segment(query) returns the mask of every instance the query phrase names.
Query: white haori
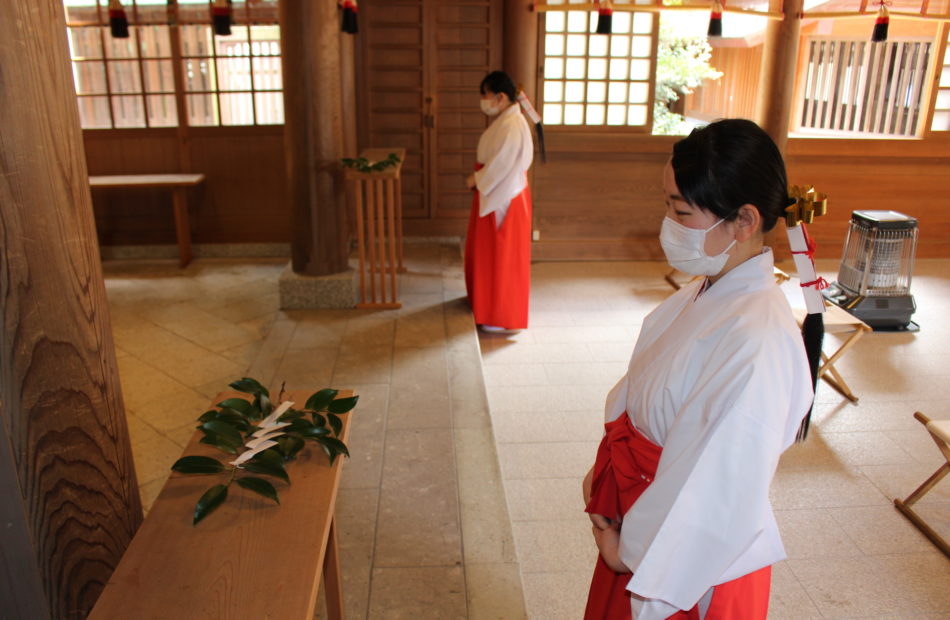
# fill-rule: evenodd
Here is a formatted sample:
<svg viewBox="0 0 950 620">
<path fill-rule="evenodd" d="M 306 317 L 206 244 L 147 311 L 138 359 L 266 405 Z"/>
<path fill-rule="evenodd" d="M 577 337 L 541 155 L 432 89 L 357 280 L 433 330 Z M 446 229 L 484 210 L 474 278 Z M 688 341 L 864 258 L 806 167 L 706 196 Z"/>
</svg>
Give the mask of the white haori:
<svg viewBox="0 0 950 620">
<path fill-rule="evenodd" d="M 772 251 L 767 248 L 762 253 L 733 268 L 700 295 L 705 279 L 697 279 L 672 295 L 645 318 L 626 374 L 606 398 L 606 420 L 611 421 L 628 411 L 635 428 L 663 449 L 654 480 L 625 516 L 621 528 L 620 558 L 634 573 L 627 587 L 633 594 L 633 617 L 638 620 L 662 620 L 680 609 L 689 610 L 714 587 L 786 558 L 767 493 L 782 452 L 793 443 L 799 426 L 813 399 L 813 386 L 801 335 L 786 299 L 774 280 Z"/>
<path fill-rule="evenodd" d="M 517 104 L 512 104 L 498 115 L 480 137 L 477 149 L 477 159 L 484 167 L 475 172 L 476 187 L 479 193 L 479 216 L 484 217 L 493 212 L 496 214 L 496 226 L 500 227 L 506 215 L 510 202 L 523 191 L 527 184 L 526 173 L 530 167 L 533 159 L 533 145 L 529 127 Z"/>
</svg>

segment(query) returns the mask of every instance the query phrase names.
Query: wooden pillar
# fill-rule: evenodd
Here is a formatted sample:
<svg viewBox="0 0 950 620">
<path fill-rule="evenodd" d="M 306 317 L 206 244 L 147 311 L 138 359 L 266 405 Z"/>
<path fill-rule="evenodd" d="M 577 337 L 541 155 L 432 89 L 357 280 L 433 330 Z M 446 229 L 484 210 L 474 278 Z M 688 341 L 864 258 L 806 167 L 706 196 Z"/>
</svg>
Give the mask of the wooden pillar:
<svg viewBox="0 0 950 620">
<path fill-rule="evenodd" d="M 759 83 L 756 116 L 760 125 L 768 132 L 784 154 L 786 150 L 791 115 L 794 109 L 794 90 L 797 67 L 801 21 L 799 17 L 803 9 L 803 0 L 771 0 L 770 10 L 783 10 L 786 18 L 781 21 L 769 21 L 763 52 Z"/>
<path fill-rule="evenodd" d="M 803 0 L 770 0 L 770 10 L 783 10 L 786 18 L 781 21 L 769 21 L 763 51 L 756 110 L 756 118 L 765 131 L 771 136 L 787 160 L 787 148 L 789 127 L 794 106 L 793 100 L 797 66 L 801 21 L 799 17 L 803 9 Z M 781 222 L 766 237 L 765 243 L 773 248 L 775 260 L 786 260 L 791 258 L 786 234 Z M 794 183 L 795 179 L 789 179 L 789 183 Z"/>
<path fill-rule="evenodd" d="M 0 532 L 0 617 L 29 620 L 85 618 L 141 522 L 141 506 L 134 472 L 93 219 L 92 205 L 67 44 L 62 0 L 4 0 L 0 5 L 0 268 Z"/>
<path fill-rule="evenodd" d="M 533 103 L 537 100 L 538 40 L 538 15 L 533 9 L 533 2 L 529 0 L 507 0 L 504 4 L 504 43 L 503 70 L 510 75 L 517 85 L 521 85 Z"/>
<path fill-rule="evenodd" d="M 358 109 L 356 93 L 356 67 L 355 52 L 356 48 L 354 35 L 345 34 L 340 36 L 341 72 L 341 83 L 342 89 L 341 102 L 343 113 L 343 155 L 347 157 L 356 157 L 358 153 L 357 136 L 357 123 Z"/>
<path fill-rule="evenodd" d="M 336 1 L 282 0 L 280 4 L 281 40 L 285 115 L 284 138 L 292 217 L 292 265 L 294 272 L 304 275 L 319 276 L 340 273 L 348 268 L 348 234 L 342 175 L 338 161 L 343 156 L 344 142 L 340 48 L 340 19 Z"/>
</svg>

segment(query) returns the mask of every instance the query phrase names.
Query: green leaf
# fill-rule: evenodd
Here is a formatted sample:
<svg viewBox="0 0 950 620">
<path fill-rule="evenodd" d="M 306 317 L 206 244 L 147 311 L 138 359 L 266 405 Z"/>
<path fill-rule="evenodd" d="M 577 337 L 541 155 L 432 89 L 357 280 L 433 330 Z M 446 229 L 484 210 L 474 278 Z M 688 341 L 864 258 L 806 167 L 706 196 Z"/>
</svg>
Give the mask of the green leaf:
<svg viewBox="0 0 950 620">
<path fill-rule="evenodd" d="M 222 484 L 218 484 L 207 490 L 197 502 L 194 513 L 193 525 L 196 524 L 221 504 L 227 498 L 227 485 Z"/>
<path fill-rule="evenodd" d="M 328 417 L 330 425 L 334 433 L 338 438 L 341 432 L 343 424 L 341 418 L 334 414 L 328 414 Z"/>
<path fill-rule="evenodd" d="M 249 431 L 250 425 L 245 417 L 236 411 L 229 409 L 223 409 L 219 414 L 217 420 L 224 422 L 231 425 L 241 432 Z"/>
<path fill-rule="evenodd" d="M 187 456 L 179 459 L 172 465 L 171 469 L 180 473 L 189 474 L 208 474 L 217 473 L 225 471 L 226 467 L 216 459 L 204 456 Z"/>
<path fill-rule="evenodd" d="M 283 466 L 283 459 L 280 453 L 271 448 L 260 453 L 242 465 L 245 470 L 257 473 L 261 473 L 279 478 L 290 484 L 290 479 Z"/>
<path fill-rule="evenodd" d="M 208 410 L 198 418 L 198 421 L 204 423 L 216 419 L 218 415 L 218 410 Z"/>
<path fill-rule="evenodd" d="M 326 427 L 314 426 L 299 433 L 306 438 L 312 438 L 319 437 L 328 436 L 330 432 Z"/>
<path fill-rule="evenodd" d="M 228 443 L 238 447 L 242 445 L 244 441 L 240 432 L 232 425 L 219 419 L 203 423 L 199 428 L 219 436 Z"/>
<path fill-rule="evenodd" d="M 302 433 L 314 427 L 314 424 L 305 418 L 299 418 L 291 421 L 290 425 L 283 428 L 287 432 L 293 432 Z"/>
<path fill-rule="evenodd" d="M 310 396 L 306 403 L 305 408 L 312 411 L 323 411 L 338 394 L 337 390 L 327 388 L 319 391 Z"/>
<path fill-rule="evenodd" d="M 262 393 L 255 396 L 255 404 L 259 409 L 263 418 L 267 416 L 273 411 L 273 405 L 269 399 L 268 395 Z"/>
<path fill-rule="evenodd" d="M 246 416 L 249 412 L 251 408 L 251 403 L 243 398 L 229 398 L 217 404 L 218 407 L 230 409 L 234 410 L 241 414 Z"/>
<path fill-rule="evenodd" d="M 353 409 L 357 403 L 359 396 L 353 396 L 353 397 L 338 399 L 331 402 L 328 407 L 328 411 L 331 413 L 340 414 L 345 413 Z"/>
<path fill-rule="evenodd" d="M 243 477 L 236 480 L 237 484 L 243 488 L 250 490 L 274 501 L 275 503 L 280 504 L 279 498 L 276 489 L 271 483 L 264 479 L 255 477 Z"/>
<path fill-rule="evenodd" d="M 295 458 L 298 452 L 303 448 L 305 444 L 303 439 L 297 436 L 291 436 L 285 435 L 277 438 L 278 448 L 283 455 L 285 460 L 289 460 Z"/>
<path fill-rule="evenodd" d="M 315 440 L 320 443 L 327 454 L 331 465 L 333 464 L 335 459 L 339 454 L 343 454 L 349 456 L 348 450 L 345 444 L 340 440 L 330 437 L 320 437 Z"/>
<path fill-rule="evenodd" d="M 326 418 L 318 413 L 313 413 L 312 416 L 314 425 L 322 427 L 326 425 Z"/>
<path fill-rule="evenodd" d="M 286 422 L 301 418 L 306 414 L 300 410 L 290 409 L 277 418 L 279 422 Z"/>
<path fill-rule="evenodd" d="M 198 442 L 204 444 L 211 445 L 225 452 L 237 455 L 237 448 L 231 444 L 222 441 L 219 435 L 212 433 L 206 435 Z"/>
<path fill-rule="evenodd" d="M 252 378 L 246 377 L 233 382 L 228 386 L 238 391 L 251 394 L 263 394 L 269 397 L 269 391 L 258 381 Z"/>
</svg>

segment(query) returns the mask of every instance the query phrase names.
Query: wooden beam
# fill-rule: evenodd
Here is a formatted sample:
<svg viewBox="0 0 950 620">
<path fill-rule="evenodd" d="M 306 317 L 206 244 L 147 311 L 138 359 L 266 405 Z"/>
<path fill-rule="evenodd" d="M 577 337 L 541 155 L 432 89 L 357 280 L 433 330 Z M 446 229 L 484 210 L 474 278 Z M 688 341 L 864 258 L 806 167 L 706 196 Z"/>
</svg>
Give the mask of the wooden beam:
<svg viewBox="0 0 950 620">
<path fill-rule="evenodd" d="M 2 616 L 37 620 L 45 618 L 83 618 L 91 609 L 141 521 L 142 513 L 130 448 L 94 226 L 90 193 L 65 31 L 64 9 L 61 0 L 6 0 L 0 4 L 0 67 L 4 67 L 0 96 L 0 239 L 0 438 L 0 489 L 4 504 L 2 544 L 0 575 L 16 580 L 13 592 L 4 591 Z M 11 534 L 19 538 L 8 546 Z"/>
<path fill-rule="evenodd" d="M 342 174 L 338 160 L 343 155 L 344 143 L 342 78 L 340 56 L 340 26 L 336 2 L 313 2 L 309 0 L 286 0 L 279 3 L 285 114 L 284 139 L 292 220 L 292 269 L 298 274 L 320 276 L 344 272 L 348 267 L 349 232 Z"/>
</svg>

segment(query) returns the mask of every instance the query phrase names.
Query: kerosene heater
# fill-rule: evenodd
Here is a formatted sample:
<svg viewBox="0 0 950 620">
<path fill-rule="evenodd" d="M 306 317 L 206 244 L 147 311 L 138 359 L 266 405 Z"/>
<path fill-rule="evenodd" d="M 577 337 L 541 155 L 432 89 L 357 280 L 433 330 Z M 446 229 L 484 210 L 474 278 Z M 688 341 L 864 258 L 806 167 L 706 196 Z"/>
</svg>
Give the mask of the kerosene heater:
<svg viewBox="0 0 950 620">
<path fill-rule="evenodd" d="M 885 210 L 860 210 L 853 211 L 836 282 L 822 291 L 826 299 L 848 311 L 874 329 L 916 330 L 918 326 L 910 320 L 916 308 L 910 289 L 918 232 L 918 223 L 916 219 L 895 211 Z"/>
</svg>

